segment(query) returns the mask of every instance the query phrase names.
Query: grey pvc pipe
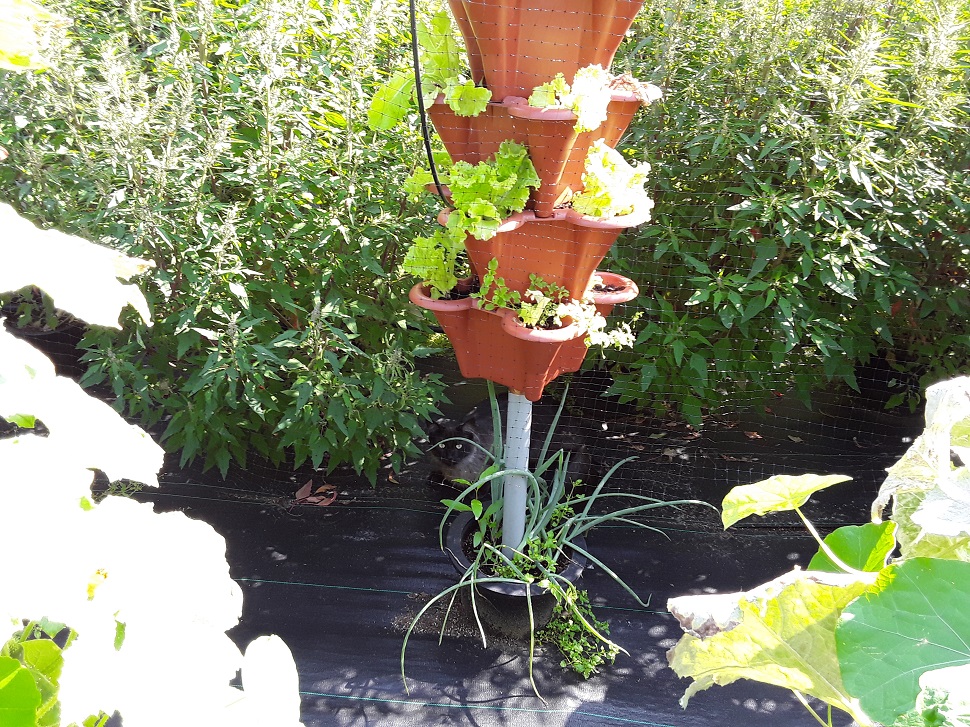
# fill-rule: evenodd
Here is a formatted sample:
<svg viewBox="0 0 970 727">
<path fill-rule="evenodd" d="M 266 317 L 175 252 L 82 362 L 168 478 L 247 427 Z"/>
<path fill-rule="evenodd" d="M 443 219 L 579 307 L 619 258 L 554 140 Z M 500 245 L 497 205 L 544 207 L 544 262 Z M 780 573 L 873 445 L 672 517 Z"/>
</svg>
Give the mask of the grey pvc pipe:
<svg viewBox="0 0 970 727">
<path fill-rule="evenodd" d="M 507 421 L 505 451 L 507 468 L 513 470 L 528 470 L 532 422 L 532 402 L 522 395 L 510 392 L 508 399 Z M 518 549 L 523 541 L 526 517 L 527 481 L 523 475 L 509 474 L 504 478 L 503 537 L 502 545 L 506 548 Z"/>
</svg>

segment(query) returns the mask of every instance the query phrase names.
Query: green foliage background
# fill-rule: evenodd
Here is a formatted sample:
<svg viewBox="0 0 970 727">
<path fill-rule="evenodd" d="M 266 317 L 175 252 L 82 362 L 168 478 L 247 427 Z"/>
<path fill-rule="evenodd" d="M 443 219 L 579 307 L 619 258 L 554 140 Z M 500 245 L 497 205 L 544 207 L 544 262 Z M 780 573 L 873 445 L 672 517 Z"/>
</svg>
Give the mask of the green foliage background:
<svg viewBox="0 0 970 727">
<path fill-rule="evenodd" d="M 165 443 L 188 461 L 199 455 L 225 471 L 232 458 L 244 463 L 249 446 L 270 459 L 352 464 L 373 480 L 382 461 L 399 464 L 434 404 L 439 385 L 416 374 L 412 363 L 426 337 L 421 319 L 406 304 L 407 286 L 399 271 L 403 248 L 424 222 L 407 208 L 398 189 L 420 148 L 410 128 L 379 135 L 366 131 L 366 101 L 390 59 L 406 49 L 406 16 L 399 2 L 316 3 L 279 0 L 126 3 L 62 0 L 48 5 L 73 21 L 73 26 L 53 33 L 47 73 L 3 78 L 0 96 L 0 140 L 11 156 L 0 168 L 0 195 L 34 218 L 155 261 L 157 270 L 146 291 L 156 320 L 153 328 L 130 324 L 124 332 L 93 331 L 84 342 L 89 369 L 83 384 L 111 383 L 120 409 L 150 425 L 166 416 Z"/>
<path fill-rule="evenodd" d="M 398 0 L 340 0 L 331 4 L 285 0 L 200 0 L 191 3 L 96 0 L 52 0 L 47 6 L 74 21 L 51 31 L 50 69 L 42 74 L 0 76 L 0 143 L 10 154 L 0 165 L 0 195 L 32 218 L 156 261 L 155 275 L 145 277 L 156 325 L 88 335 L 85 384 L 110 384 L 120 409 L 150 425 L 163 422 L 166 445 L 188 461 L 198 456 L 224 470 L 251 448 L 273 461 L 350 463 L 373 480 L 381 464 L 400 465 L 440 393 L 440 384 L 415 373 L 414 358 L 428 352 L 427 321 L 405 299 L 412 281 L 400 269 L 409 242 L 433 228 L 431 209 L 413 208 L 399 188 L 422 159 L 416 119 L 378 134 L 366 130 L 366 106 L 376 86 L 408 63 L 407 6 Z M 806 400 L 813 388 L 833 381 L 858 388 L 857 367 L 876 360 L 886 370 L 894 404 L 915 404 L 922 386 L 964 369 L 970 357 L 970 214 L 967 2 L 899 0 L 889 8 L 869 0 L 674 0 L 664 5 L 646 5 L 613 67 L 665 87 L 665 98 L 639 115 L 622 143 L 628 155 L 651 162 L 655 221 L 623 237 L 603 266 L 637 280 L 637 346 L 606 359 L 623 398 L 698 422 L 705 411 L 748 405 L 774 390 L 796 389 Z"/>
<path fill-rule="evenodd" d="M 867 0 L 751 0 L 743 2 L 673 0 L 665 4 L 647 4 L 616 65 L 663 87 L 667 93 L 623 139 L 627 150 L 652 163 L 656 220 L 620 245 L 616 267 L 638 280 L 645 317 L 634 353 L 617 358 L 615 393 L 662 410 L 673 408 L 697 422 L 703 409 L 721 402 L 728 409 L 795 386 L 806 401 L 811 389 L 835 380 L 857 389 L 856 368 L 876 358 L 893 390 L 887 404 L 915 403 L 925 385 L 965 369 L 970 356 L 970 200 L 968 110 L 968 4 L 964 1 L 899 0 L 888 5 Z"/>
</svg>

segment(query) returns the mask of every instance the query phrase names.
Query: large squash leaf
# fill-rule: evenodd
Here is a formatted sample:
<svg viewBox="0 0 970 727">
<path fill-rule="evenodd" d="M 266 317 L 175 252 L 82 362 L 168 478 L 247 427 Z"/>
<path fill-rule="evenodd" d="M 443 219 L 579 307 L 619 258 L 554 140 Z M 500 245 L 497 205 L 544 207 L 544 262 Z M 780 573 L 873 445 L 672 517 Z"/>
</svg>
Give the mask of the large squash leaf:
<svg viewBox="0 0 970 727">
<path fill-rule="evenodd" d="M 845 609 L 836 628 L 837 655 L 844 682 L 849 693 L 857 697 L 865 712 L 883 724 L 893 724 L 897 717 L 914 709 L 920 689 L 919 680 L 923 672 L 970 663 L 970 563 L 960 561 L 917 558 L 890 567 L 883 571 L 873 588 Z"/>
<path fill-rule="evenodd" d="M 841 527 L 831 533 L 824 539 L 825 543 L 845 565 L 858 570 L 869 572 L 879 572 L 886 564 L 889 556 L 896 547 L 895 532 L 896 526 L 894 522 L 889 521 L 879 524 L 868 523 L 860 526 L 847 526 Z M 819 550 L 809 563 L 808 570 L 815 570 L 831 572 L 843 572 L 823 551 Z"/>
<path fill-rule="evenodd" d="M 126 256 L 114 250 L 53 229 L 42 230 L 20 216 L 8 205 L 0 203 L 0 292 L 16 291 L 28 286 L 37 286 L 50 296 L 57 307 L 68 311 L 91 324 L 119 328 L 119 313 L 128 305 L 132 306 L 149 326 L 151 319 L 147 301 L 137 286 L 121 284 L 118 279 L 129 279 L 154 267 L 154 262 Z"/>
<path fill-rule="evenodd" d="M 888 471 L 888 476 L 884 482 L 872 507 L 872 521 L 879 521 L 886 506 L 892 498 L 901 493 L 927 491 L 943 485 L 957 474 L 951 463 L 951 450 L 966 456 L 966 441 L 970 423 L 970 377 L 963 376 L 936 384 L 926 389 L 925 429 L 905 453 Z M 901 544 L 905 544 L 905 529 L 894 507 L 893 517 L 901 526 Z"/>
<path fill-rule="evenodd" d="M 724 499 L 722 505 L 722 519 L 725 529 L 742 519 L 754 514 L 761 515 L 771 512 L 792 510 L 803 505 L 814 492 L 852 478 L 842 475 L 824 475 L 807 474 L 798 476 L 784 475 L 777 475 L 757 483 L 733 488 Z"/>
<path fill-rule="evenodd" d="M 725 685 L 742 678 L 754 679 L 811 695 L 849 713 L 862 725 L 872 724 L 843 686 L 836 654 L 835 627 L 842 609 L 865 590 L 869 581 L 848 575 L 794 571 L 749 592 L 736 594 L 735 612 L 725 619 L 725 596 L 690 596 L 671 599 L 667 606 L 688 632 L 667 655 L 670 665 L 679 676 L 693 678 L 680 702 L 685 708 L 691 696 L 713 685 Z M 711 604 L 713 616 L 706 620 L 702 614 L 706 603 Z"/>
<path fill-rule="evenodd" d="M 28 670 L 22 667 L 18 660 L 0 655 L 0 723 L 6 727 L 37 727 L 36 711 L 41 702 L 41 696 Z"/>
</svg>

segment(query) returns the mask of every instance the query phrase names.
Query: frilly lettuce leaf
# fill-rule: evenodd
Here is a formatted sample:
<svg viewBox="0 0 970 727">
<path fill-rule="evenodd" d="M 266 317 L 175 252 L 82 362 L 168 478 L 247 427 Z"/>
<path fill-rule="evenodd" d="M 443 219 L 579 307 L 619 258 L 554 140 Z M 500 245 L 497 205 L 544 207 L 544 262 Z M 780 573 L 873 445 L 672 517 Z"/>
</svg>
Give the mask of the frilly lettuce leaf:
<svg viewBox="0 0 970 727">
<path fill-rule="evenodd" d="M 450 78 L 444 88 L 444 100 L 458 116 L 476 116 L 484 111 L 491 98 L 491 91 L 486 88 L 476 86 L 474 82 L 470 80 L 462 82 L 456 78 Z"/>
<path fill-rule="evenodd" d="M 447 293 L 456 282 L 455 265 L 467 234 L 486 241 L 497 234 L 501 221 L 513 213 L 521 211 L 528 201 L 530 188 L 540 185 L 540 180 L 524 146 L 511 141 L 504 141 L 493 158 L 473 165 L 461 160 L 453 164 L 440 181 L 448 184 L 454 209 L 449 214 L 445 232 L 439 231 L 431 237 L 418 237 L 408 252 L 404 262 L 404 270 L 431 284 L 435 297 Z M 406 191 L 416 194 L 430 179 L 430 173 L 413 174 L 406 184 Z"/>
<path fill-rule="evenodd" d="M 454 210 L 449 217 L 449 227 L 459 232 L 463 238 L 466 233 L 480 240 L 489 240 L 497 234 L 501 221 L 501 217 L 493 204 L 483 200 L 476 200 L 467 206 L 466 211 Z"/>
<path fill-rule="evenodd" d="M 575 127 L 578 132 L 594 131 L 607 119 L 607 109 L 611 99 L 612 91 L 610 87 L 611 75 L 599 65 L 592 65 L 576 71 L 571 89 L 569 107 L 578 115 Z"/>
<path fill-rule="evenodd" d="M 448 177 L 454 208 L 463 212 L 471 223 L 469 233 L 480 239 L 489 239 L 478 234 L 471 227 L 482 229 L 481 223 L 486 222 L 497 231 L 498 223 L 511 214 L 523 210 L 528 200 L 531 187 L 539 187 L 540 180 L 524 146 L 510 141 L 504 141 L 493 159 L 473 165 L 463 162 L 455 162 Z"/>
<path fill-rule="evenodd" d="M 566 83 L 564 74 L 557 74 L 552 81 L 536 86 L 528 100 L 529 105 L 540 108 L 563 108 L 572 110 L 576 115 L 575 129 L 581 133 L 597 129 L 607 119 L 607 111 L 612 95 L 610 74 L 599 65 L 593 65 L 579 69 L 575 74 L 572 86 Z"/>
<path fill-rule="evenodd" d="M 533 91 L 528 100 L 528 105 L 539 108 L 550 108 L 559 107 L 563 106 L 562 99 L 568 95 L 570 88 L 562 73 L 558 73 L 552 80 L 536 87 Z"/>
<path fill-rule="evenodd" d="M 650 167 L 644 163 L 635 167 L 629 164 L 620 153 L 606 145 L 605 141 L 601 139 L 591 147 L 586 160 L 583 178 L 583 189 L 572 198 L 572 208 L 584 215 L 605 218 L 649 210 L 654 205 L 644 188 Z"/>
<path fill-rule="evenodd" d="M 411 99 L 414 89 L 414 81 L 413 72 L 402 70 L 393 74 L 388 81 L 379 88 L 372 98 L 368 110 L 368 125 L 371 130 L 378 131 L 385 131 L 390 129 L 400 122 L 412 108 Z"/>
<path fill-rule="evenodd" d="M 412 201 L 416 201 L 424 196 L 427 192 L 427 185 L 434 183 L 434 178 L 429 170 L 419 169 L 407 177 L 402 187 L 402 189 Z"/>
<path fill-rule="evenodd" d="M 421 62 L 424 79 L 429 83 L 442 87 L 446 86 L 448 80 L 459 76 L 461 69 L 460 57 L 449 13 L 444 8 L 433 15 L 429 25 L 422 22 L 417 23 Z"/>
<path fill-rule="evenodd" d="M 490 91 L 477 87 L 461 75 L 461 58 L 449 14 L 446 10 L 439 10 L 431 19 L 430 23 L 418 22 L 423 97 L 426 105 L 432 103 L 439 94 L 443 92 L 449 105 L 459 116 L 475 116 L 484 109 L 491 97 Z M 378 89 L 372 98 L 368 110 L 368 127 L 376 131 L 385 131 L 400 123 L 412 109 L 412 99 L 415 93 L 415 81 L 413 71 L 409 68 L 397 71 Z"/>
<path fill-rule="evenodd" d="M 430 237 L 419 237 L 414 240 L 405 257 L 403 267 L 405 271 L 417 277 L 431 286 L 433 297 L 437 298 L 454 288 L 457 283 L 457 277 L 455 273 L 458 255 L 464 250 L 464 234 L 455 235 L 451 229 L 437 229 Z"/>
</svg>

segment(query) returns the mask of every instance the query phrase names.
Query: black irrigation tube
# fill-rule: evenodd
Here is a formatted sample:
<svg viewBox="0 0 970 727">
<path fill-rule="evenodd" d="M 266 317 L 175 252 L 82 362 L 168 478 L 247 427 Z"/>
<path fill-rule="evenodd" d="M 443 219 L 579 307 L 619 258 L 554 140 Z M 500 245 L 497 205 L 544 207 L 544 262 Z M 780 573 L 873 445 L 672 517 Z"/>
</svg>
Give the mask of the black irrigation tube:
<svg viewBox="0 0 970 727">
<path fill-rule="evenodd" d="M 411 36 L 411 44 L 417 103 L 421 126 L 424 145 L 432 177 L 438 194 L 447 206 L 448 202 L 439 178 L 433 156 L 424 103 L 421 78 L 417 32 L 415 0 L 409 0 L 409 9 Z"/>
</svg>

